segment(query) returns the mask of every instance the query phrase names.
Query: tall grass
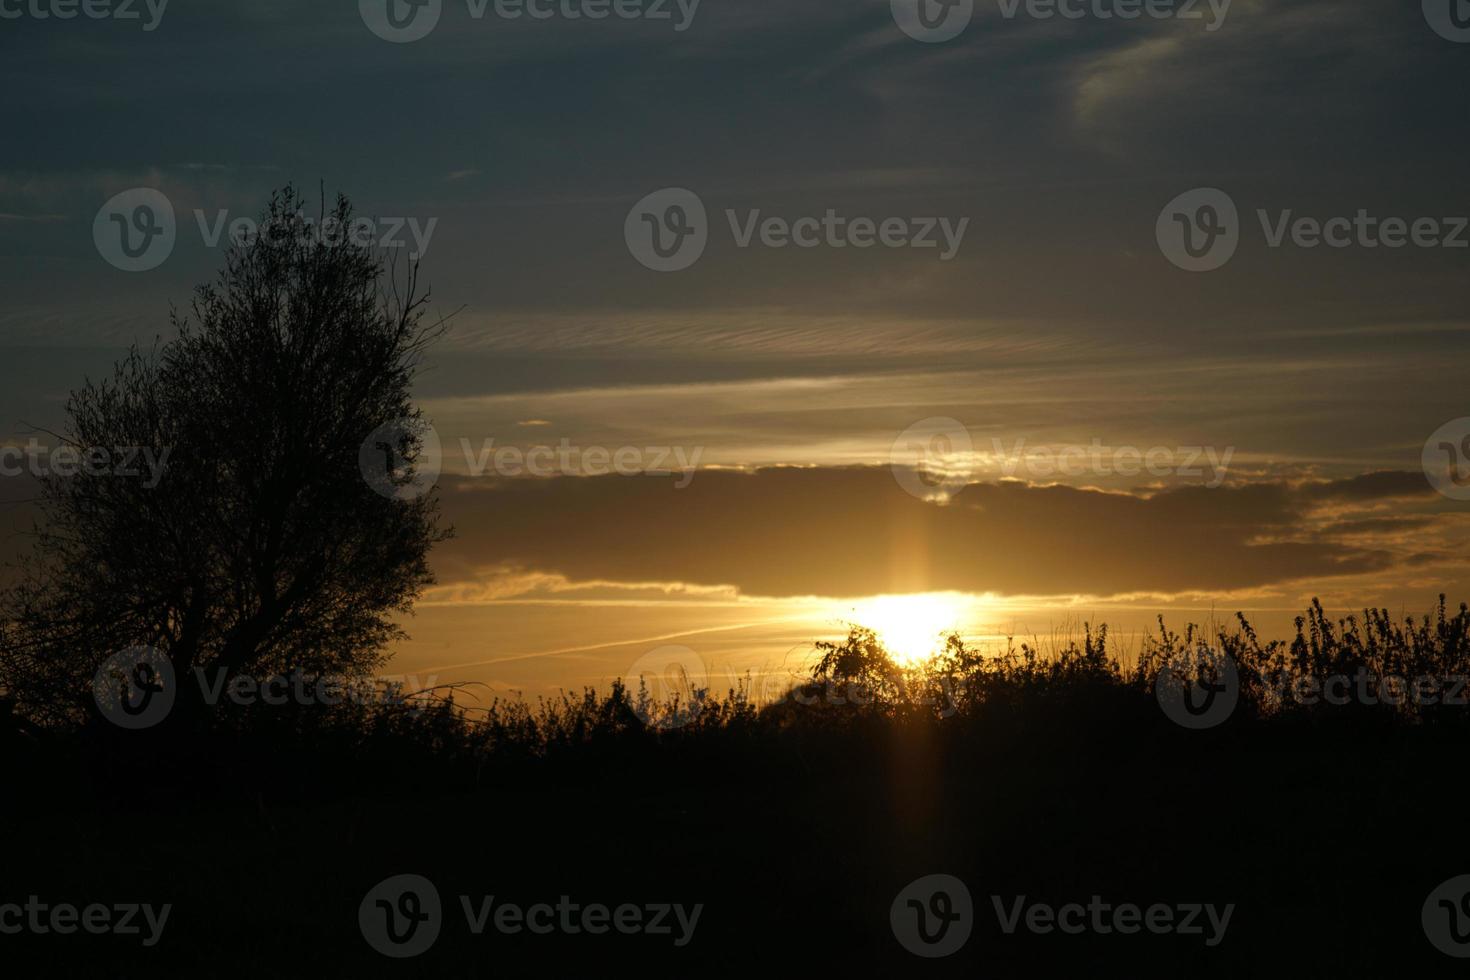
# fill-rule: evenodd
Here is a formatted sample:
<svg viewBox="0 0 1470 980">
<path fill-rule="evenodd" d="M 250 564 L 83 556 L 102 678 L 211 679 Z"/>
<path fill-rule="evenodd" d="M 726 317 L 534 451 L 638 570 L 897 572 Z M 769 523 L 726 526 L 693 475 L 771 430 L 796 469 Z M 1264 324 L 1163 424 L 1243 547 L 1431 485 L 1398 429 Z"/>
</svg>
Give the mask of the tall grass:
<svg viewBox="0 0 1470 980">
<path fill-rule="evenodd" d="M 991 713 L 1041 709 L 1084 710 L 1109 701 L 1151 711 L 1161 673 L 1172 665 L 1229 656 L 1240 680 L 1238 718 L 1243 725 L 1336 714 L 1369 714 L 1392 723 L 1458 722 L 1469 717 L 1470 687 L 1459 682 L 1470 677 L 1470 607 L 1462 603 L 1452 614 L 1442 595 L 1433 614 L 1396 621 L 1387 610 L 1371 609 L 1333 621 L 1317 600 L 1296 620 L 1294 637 L 1263 642 L 1245 615 L 1207 632 L 1192 623 L 1176 633 L 1160 618 L 1157 631 L 1144 634 L 1138 651 L 1122 651 L 1111 639 L 1106 625 L 1082 624 L 1078 635 L 1057 640 L 1047 649 L 1011 638 L 999 652 L 981 652 L 953 633 L 932 660 L 906 667 L 891 655 L 874 631 L 854 625 L 842 641 L 817 641 L 810 678 L 758 703 L 749 676 L 720 691 L 697 687 L 660 702 L 641 680 L 635 690 L 618 681 L 604 694 L 591 689 L 538 700 L 500 699 L 483 708 L 463 710 L 451 698 L 438 700 L 426 713 L 432 724 L 458 730 L 474 751 L 531 757 L 561 752 L 599 740 L 685 741 L 718 732 L 742 734 L 801 726 L 831 726 L 855 719 L 928 719 L 956 724 Z M 1365 701 L 1354 691 L 1347 707 L 1319 696 L 1331 678 L 1368 678 L 1372 692 L 1396 685 L 1403 696 Z M 1440 696 L 1432 706 L 1410 697 L 1412 682 L 1425 677 L 1436 680 Z"/>
<path fill-rule="evenodd" d="M 1162 618 L 1137 651 L 1120 651 L 1105 626 L 1082 625 L 1079 633 L 1042 648 L 1010 638 L 999 652 L 981 652 L 954 634 L 929 662 L 904 667 L 891 655 L 875 632 L 855 625 L 843 640 L 816 642 L 810 677 L 769 698 L 757 699 L 748 675 L 721 691 L 695 687 L 671 698 L 656 698 L 643 681 L 537 699 L 499 698 L 486 705 L 464 705 L 455 689 L 399 694 L 376 701 L 334 706 L 223 706 L 192 740 L 100 730 L 65 733 L 39 730 L 0 705 L 0 749 L 13 772 L 34 767 L 45 752 L 98 754 L 102 769 L 120 753 L 136 762 L 139 751 L 183 765 L 227 770 L 240 764 L 272 766 L 277 777 L 299 768 L 301 780 L 318 779 L 327 768 L 343 779 L 395 767 L 410 781 L 449 771 L 481 779 L 488 769 L 557 757 L 612 759 L 675 745 L 722 743 L 737 750 L 793 731 L 838 732 L 847 727 L 921 722 L 962 734 L 973 720 L 992 732 L 1017 717 L 1042 713 L 1084 736 L 1089 725 L 1123 717 L 1163 723 L 1154 695 L 1162 671 L 1183 659 L 1229 655 L 1240 677 L 1239 704 L 1229 724 L 1263 726 L 1327 718 L 1371 719 L 1375 725 L 1466 724 L 1470 706 L 1460 702 L 1421 704 L 1410 696 L 1367 703 L 1354 695 L 1346 706 L 1298 694 L 1322 690 L 1330 678 L 1386 677 L 1438 679 L 1440 692 L 1470 699 L 1470 689 L 1455 689 L 1455 679 L 1470 677 L 1470 607 L 1449 611 L 1442 596 L 1434 614 L 1398 620 L 1379 608 L 1333 621 L 1316 600 L 1296 622 L 1294 637 L 1263 642 L 1243 614 L 1229 628 L 1169 630 Z"/>
</svg>

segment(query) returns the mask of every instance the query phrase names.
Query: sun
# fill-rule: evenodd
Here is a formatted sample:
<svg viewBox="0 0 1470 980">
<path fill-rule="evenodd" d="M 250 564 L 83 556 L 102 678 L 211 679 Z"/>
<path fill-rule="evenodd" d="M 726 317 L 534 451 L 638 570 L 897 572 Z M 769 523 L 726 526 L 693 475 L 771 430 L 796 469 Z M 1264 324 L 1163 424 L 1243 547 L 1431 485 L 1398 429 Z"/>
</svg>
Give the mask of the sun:
<svg viewBox="0 0 1470 980">
<path fill-rule="evenodd" d="M 861 602 L 852 611 L 852 621 L 873 631 L 900 666 L 914 666 L 930 659 L 943 648 L 944 634 L 963 628 L 975 602 L 974 597 L 953 593 L 925 593 L 904 595 L 882 595 Z"/>
</svg>

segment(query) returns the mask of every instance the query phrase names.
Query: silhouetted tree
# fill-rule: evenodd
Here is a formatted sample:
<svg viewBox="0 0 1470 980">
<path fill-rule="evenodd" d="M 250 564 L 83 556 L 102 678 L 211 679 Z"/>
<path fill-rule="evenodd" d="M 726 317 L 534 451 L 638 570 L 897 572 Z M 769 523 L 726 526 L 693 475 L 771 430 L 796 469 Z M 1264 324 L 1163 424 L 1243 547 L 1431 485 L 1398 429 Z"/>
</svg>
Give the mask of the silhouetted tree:
<svg viewBox="0 0 1470 980">
<path fill-rule="evenodd" d="M 62 442 L 83 453 L 96 446 L 113 452 L 111 469 L 47 476 L 27 579 L 6 595 L 0 622 L 0 683 L 30 716 L 52 722 L 76 718 L 90 705 L 89 679 L 108 654 L 135 644 L 165 652 L 180 680 L 197 667 L 233 674 L 282 670 L 368 672 L 381 663 L 386 642 L 400 634 L 393 622 L 432 580 L 426 554 L 443 533 L 435 495 L 384 494 L 364 477 L 359 461 L 368 436 L 388 426 L 403 478 L 411 474 L 422 450 L 422 419 L 410 400 L 410 387 L 424 349 L 443 329 L 423 322 L 428 297 L 417 292 L 417 264 L 398 277 L 391 257 L 346 235 L 355 215 L 344 197 L 311 220 L 300 195 L 290 186 L 272 197 L 258 235 L 231 248 L 218 281 L 198 288 L 189 313 L 170 314 L 177 336 L 145 353 L 134 348 L 106 381 L 88 382 L 70 397 Z M 121 446 L 145 449 L 132 458 L 140 476 L 117 475 Z M 149 472 L 148 455 L 168 461 L 161 473 Z"/>
<path fill-rule="evenodd" d="M 842 642 L 820 641 L 814 645 L 821 656 L 812 669 L 813 681 L 830 689 L 835 685 L 842 689 L 843 696 L 864 703 L 892 704 L 903 690 L 903 673 L 874 631 L 853 623 L 846 638 Z"/>
</svg>

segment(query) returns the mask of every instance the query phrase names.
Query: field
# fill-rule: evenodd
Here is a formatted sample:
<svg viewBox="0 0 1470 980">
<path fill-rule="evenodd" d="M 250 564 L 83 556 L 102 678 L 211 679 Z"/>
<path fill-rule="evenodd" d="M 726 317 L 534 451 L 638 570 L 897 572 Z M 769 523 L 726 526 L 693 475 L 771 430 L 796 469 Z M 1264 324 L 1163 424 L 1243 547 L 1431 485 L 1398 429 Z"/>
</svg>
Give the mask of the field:
<svg viewBox="0 0 1470 980">
<path fill-rule="evenodd" d="M 1431 890 L 1467 869 L 1457 850 L 1465 810 L 1464 707 L 1283 702 L 1249 681 L 1262 664 L 1284 663 L 1293 676 L 1466 674 L 1467 611 L 1413 625 L 1368 617 L 1336 625 L 1314 608 L 1294 642 L 1257 645 L 1246 625 L 1220 637 L 1161 635 L 1127 671 L 1107 656 L 1105 631 L 1047 657 L 1025 649 L 978 662 L 959 646 L 923 671 L 898 671 L 862 630 L 827 648 L 812 685 L 759 710 L 735 691 L 678 706 L 650 704 L 626 687 L 537 705 L 500 703 L 487 715 L 460 712 L 449 699 L 333 711 L 244 710 L 215 716 L 185 741 L 169 725 L 123 737 L 113 731 L 7 732 L 9 854 L 2 900 L 22 903 L 34 892 L 55 902 L 172 905 L 157 943 L 140 936 L 6 935 L 5 945 L 82 976 L 107 963 L 110 975 L 285 976 L 320 970 L 349 976 L 548 975 L 607 971 L 748 976 L 752 971 L 1027 976 L 1121 964 L 1137 975 L 1241 976 L 1268 967 L 1273 974 L 1447 973 L 1456 962 L 1432 948 L 1420 916 Z M 379 881 L 406 873 L 431 880 L 441 901 L 436 940 L 413 958 L 384 957 L 366 939 L 358 911 Z M 958 951 L 922 960 L 903 947 L 889 915 L 900 890 L 931 873 L 965 882 L 973 930 Z M 1201 729 L 1179 725 L 1161 705 L 1159 671 L 1202 642 L 1238 660 L 1240 696 L 1228 719 Z M 555 934 L 536 934 L 513 915 L 498 927 L 492 915 L 503 906 L 551 905 Z M 1065 933 L 1041 910 L 1084 906 L 1086 928 Z M 596 904 L 610 909 L 607 922 L 580 917 Z M 932 696 L 946 668 L 953 697 Z"/>
</svg>

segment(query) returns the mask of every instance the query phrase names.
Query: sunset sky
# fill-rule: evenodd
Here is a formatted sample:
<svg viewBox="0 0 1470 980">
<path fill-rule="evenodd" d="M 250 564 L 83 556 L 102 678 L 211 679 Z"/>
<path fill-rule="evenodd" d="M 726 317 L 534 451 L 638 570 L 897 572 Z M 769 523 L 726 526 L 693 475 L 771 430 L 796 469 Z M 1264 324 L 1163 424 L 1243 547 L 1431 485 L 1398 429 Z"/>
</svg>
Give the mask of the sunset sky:
<svg viewBox="0 0 1470 980">
<path fill-rule="evenodd" d="M 1281 635 L 1312 595 L 1342 614 L 1367 604 L 1423 614 L 1439 592 L 1470 599 L 1470 504 L 1435 492 L 1421 462 L 1431 433 L 1470 414 L 1470 247 L 1272 246 L 1259 217 L 1451 219 L 1470 214 L 1464 81 L 1470 49 L 1436 34 L 1418 3 L 1236 0 L 1216 31 L 1197 21 L 1008 18 L 984 0 L 960 37 L 923 44 L 897 28 L 888 0 L 811 3 L 703 0 L 685 31 L 668 21 L 476 20 L 454 1 L 427 38 L 397 45 L 373 36 L 352 3 L 173 1 L 155 29 L 111 21 L 0 21 L 0 133 L 48 133 L 0 144 L 0 445 L 24 445 L 34 427 L 59 428 L 66 391 L 168 329 L 167 313 L 222 264 L 199 222 L 256 215 L 281 184 L 348 193 L 363 214 L 435 223 L 422 261 L 437 315 L 453 317 L 416 390 L 446 449 L 440 495 L 457 537 L 435 551 L 437 576 L 389 670 L 533 693 L 606 682 L 665 644 L 689 647 L 718 679 L 747 669 L 788 677 L 845 619 L 871 617 L 894 629 L 919 614 L 979 637 L 1048 635 L 1089 618 L 1136 631 L 1164 612 L 1172 625 L 1249 610 L 1265 635 Z M 831 210 L 844 217 L 969 220 L 957 254 L 919 248 L 740 247 L 725 215 L 818 219 Z M 709 246 L 690 269 L 655 273 L 632 256 L 623 229 L 635 202 L 662 188 L 688 188 L 708 208 Z M 178 217 L 174 252 L 151 272 L 120 272 L 99 255 L 92 224 L 108 198 L 137 186 L 162 190 Z M 1239 208 L 1239 250 L 1215 272 L 1183 272 L 1162 253 L 1155 229 L 1166 203 L 1195 188 L 1221 188 Z M 475 474 L 474 455 L 485 448 L 556 446 L 698 463 L 685 475 Z M 1193 457 L 1197 474 L 1050 466 L 1069 447 Z M 929 492 L 909 477 L 906 431 L 970 440 L 945 462 L 959 473 Z M 0 476 L 5 557 L 14 555 L 33 483 Z M 914 607 L 872 597 L 937 593 Z"/>
</svg>

